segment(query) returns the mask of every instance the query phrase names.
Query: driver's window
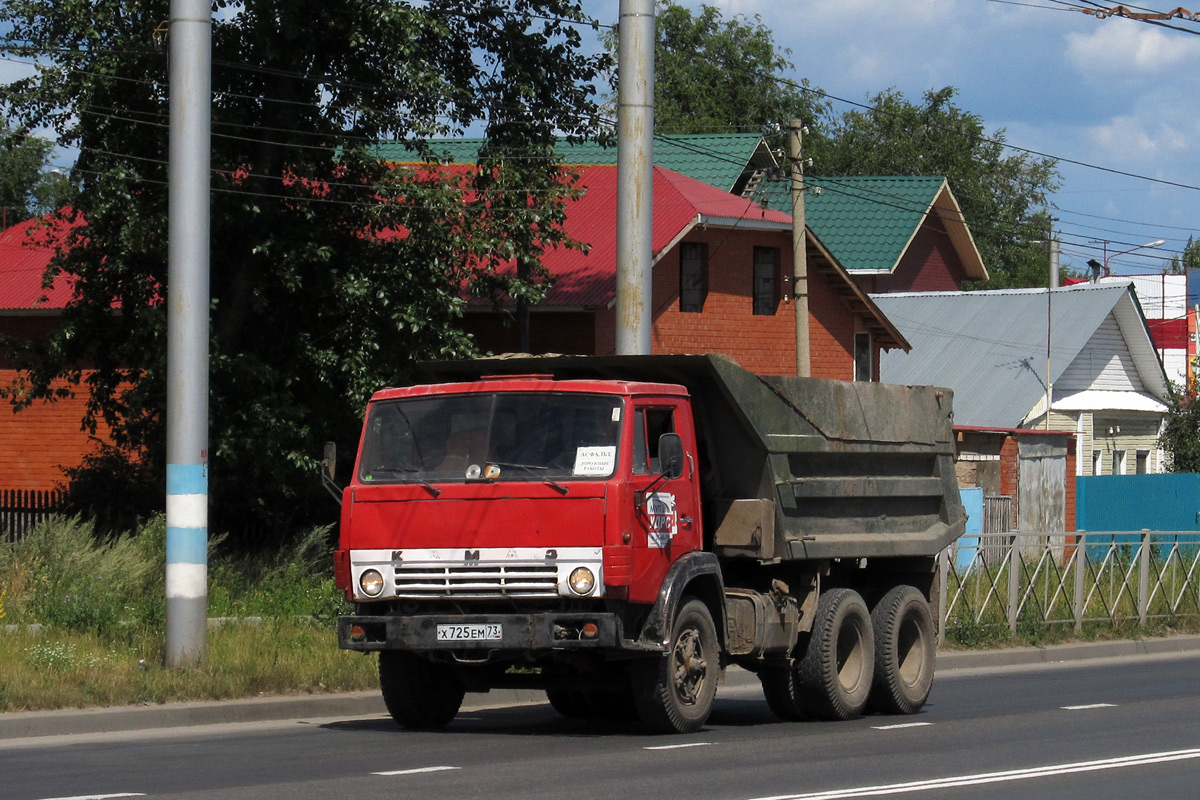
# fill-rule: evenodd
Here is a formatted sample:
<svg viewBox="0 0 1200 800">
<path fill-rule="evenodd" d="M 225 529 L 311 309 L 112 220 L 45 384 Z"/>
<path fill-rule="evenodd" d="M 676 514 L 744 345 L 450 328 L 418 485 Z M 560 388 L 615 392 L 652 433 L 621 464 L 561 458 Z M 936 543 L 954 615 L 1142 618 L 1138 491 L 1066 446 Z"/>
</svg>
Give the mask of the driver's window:
<svg viewBox="0 0 1200 800">
<path fill-rule="evenodd" d="M 633 463 L 634 474 L 660 474 L 661 470 L 658 450 L 660 437 L 663 433 L 674 432 L 673 409 L 642 408 L 638 410 L 635 416 Z"/>
</svg>

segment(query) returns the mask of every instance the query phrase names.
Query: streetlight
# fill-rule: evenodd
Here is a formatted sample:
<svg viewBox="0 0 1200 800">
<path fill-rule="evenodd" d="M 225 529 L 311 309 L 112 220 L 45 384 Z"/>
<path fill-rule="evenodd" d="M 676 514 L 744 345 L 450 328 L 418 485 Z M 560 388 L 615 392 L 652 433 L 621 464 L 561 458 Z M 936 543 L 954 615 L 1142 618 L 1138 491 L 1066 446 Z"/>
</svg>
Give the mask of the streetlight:
<svg viewBox="0 0 1200 800">
<path fill-rule="evenodd" d="M 1094 259 L 1090 259 L 1086 264 L 1093 269 L 1094 279 L 1102 269 L 1104 277 L 1110 277 L 1109 262 L 1110 258 L 1134 252 L 1138 250 L 1157 247 L 1164 244 L 1165 240 L 1160 239 L 1155 241 L 1137 246 L 1111 254 L 1107 253 L 1107 247 L 1108 241 L 1103 241 L 1104 250 L 1103 263 L 1098 262 Z"/>
</svg>

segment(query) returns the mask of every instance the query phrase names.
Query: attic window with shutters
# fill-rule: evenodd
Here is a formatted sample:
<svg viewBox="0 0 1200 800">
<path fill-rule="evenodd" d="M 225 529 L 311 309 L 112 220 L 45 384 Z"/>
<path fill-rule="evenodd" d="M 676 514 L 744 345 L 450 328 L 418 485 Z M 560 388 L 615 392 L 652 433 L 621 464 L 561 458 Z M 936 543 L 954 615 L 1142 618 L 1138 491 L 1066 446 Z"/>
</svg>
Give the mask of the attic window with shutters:
<svg viewBox="0 0 1200 800">
<path fill-rule="evenodd" d="M 707 282 L 708 263 L 706 247 L 703 243 L 683 242 L 680 246 L 680 277 L 679 292 L 681 312 L 694 313 L 702 312 L 707 292 Z"/>
<path fill-rule="evenodd" d="M 778 291 L 779 248 L 755 247 L 753 251 L 753 315 L 775 315 L 779 300 Z"/>
</svg>

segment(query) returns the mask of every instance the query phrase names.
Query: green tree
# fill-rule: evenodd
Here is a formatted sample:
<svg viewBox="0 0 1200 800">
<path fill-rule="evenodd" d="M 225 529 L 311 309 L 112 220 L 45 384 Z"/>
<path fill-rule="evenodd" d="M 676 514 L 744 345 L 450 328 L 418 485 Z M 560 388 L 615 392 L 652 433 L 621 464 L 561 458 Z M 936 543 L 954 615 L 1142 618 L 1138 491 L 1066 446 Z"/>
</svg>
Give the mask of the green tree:
<svg viewBox="0 0 1200 800">
<path fill-rule="evenodd" d="M 548 248 L 572 245 L 561 230 L 564 203 L 575 191 L 552 155 L 555 135 L 583 136 L 595 114 L 593 83 L 607 57 L 583 55 L 576 20 L 586 20 L 577 0 L 421 0 L 213 0 L 213 51 L 210 441 L 212 525 L 217 530 L 260 524 L 280 532 L 295 521 L 333 516 L 315 478 L 321 442 L 328 437 L 352 444 L 370 391 L 405 379 L 415 359 L 473 354 L 478 347 L 458 326 L 468 295 L 539 298 L 550 284 L 539 257 Z M 49 341 L 24 343 L 24 385 L 9 391 L 15 403 L 56 395 L 59 377 L 90 395 L 87 425 L 112 424 L 116 448 L 97 457 L 96 466 L 110 469 L 115 460 L 159 477 L 164 451 L 167 168 L 167 0 L 9 0 L 0 10 L 3 49 L 44 65 L 36 75 L 6 86 L 5 100 L 21 125 L 56 129 L 61 144 L 78 148 L 76 222 L 52 268 L 76 275 L 77 294 Z M 413 161 L 436 158 L 426 139 L 460 133 L 479 123 L 492 142 L 476 167 L 447 169 L 382 163 L 372 147 L 379 139 L 400 140 L 412 147 Z M 511 258 L 522 260 L 521 280 L 503 267 Z"/>
<path fill-rule="evenodd" d="M 51 170 L 49 161 L 54 148 L 53 143 L 18 130 L 14 130 L 8 120 L 0 118 L 0 203 L 3 225 L 8 226 L 25 220 L 35 215 L 56 209 L 69 200 L 69 186 L 63 173 Z"/>
<path fill-rule="evenodd" d="M 925 93 L 922 104 L 911 103 L 896 89 L 873 96 L 867 110 L 848 110 L 826 130 L 826 135 L 805 153 L 814 157 L 811 173 L 826 176 L 873 175 L 945 176 L 954 193 L 991 277 L 987 289 L 1046 285 L 1047 269 L 1048 195 L 1060 186 L 1055 160 L 1007 152 L 1004 129 L 988 135 L 981 118 L 954 105 L 955 88 L 949 87 Z"/>
<path fill-rule="evenodd" d="M 1168 471 L 1180 473 L 1200 473 L 1200 401 L 1195 390 L 1171 386 L 1168 406 L 1158 444 L 1164 451 L 1167 457 Z"/>
<path fill-rule="evenodd" d="M 1200 242 L 1190 236 L 1181 254 L 1172 256 L 1166 270 L 1168 274 L 1182 274 L 1191 269 L 1200 269 Z"/>
<path fill-rule="evenodd" d="M 816 98 L 820 94 L 806 91 L 807 81 L 799 85 L 782 78 L 787 71 L 794 70 L 790 49 L 776 49 L 771 30 L 763 24 L 760 16 L 725 19 L 719 9 L 704 3 L 695 13 L 669 0 L 657 6 L 655 61 L 655 133 L 683 134 L 758 131 L 768 132 L 786 127 L 790 120 L 797 117 L 814 126 L 826 111 Z M 606 47 L 615 57 L 618 37 L 614 31 L 605 36 Z M 611 88 L 615 98 L 616 84 L 615 71 Z"/>
</svg>

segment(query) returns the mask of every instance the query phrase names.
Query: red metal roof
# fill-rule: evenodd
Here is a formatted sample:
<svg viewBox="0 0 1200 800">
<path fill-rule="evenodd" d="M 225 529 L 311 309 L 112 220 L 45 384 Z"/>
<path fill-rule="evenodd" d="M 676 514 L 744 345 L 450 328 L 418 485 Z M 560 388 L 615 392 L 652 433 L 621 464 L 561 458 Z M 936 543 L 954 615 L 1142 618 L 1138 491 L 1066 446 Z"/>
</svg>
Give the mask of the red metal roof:
<svg viewBox="0 0 1200 800">
<path fill-rule="evenodd" d="M 0 310 L 62 309 L 72 297 L 73 281 L 68 276 L 58 275 L 50 288 L 43 287 L 42 283 L 46 270 L 69 223 L 48 221 L 44 219 L 31 219 L 8 228 L 0 233 Z"/>
<path fill-rule="evenodd" d="M 581 198 L 567 203 L 565 230 L 571 238 L 590 246 L 586 252 L 559 248 L 545 253 L 544 263 L 557 282 L 541 306 L 564 308 L 604 306 L 614 299 L 616 288 L 616 250 L 617 167 L 610 165 L 595 165 L 580 169 L 578 185 L 586 189 Z M 706 218 L 715 224 L 751 226 L 756 223 L 790 224 L 790 216 L 780 211 L 765 209 L 750 201 L 681 174 L 655 166 L 652 253 L 655 259 L 690 225 Z M 60 275 L 48 291 L 40 283 L 68 223 L 30 220 L 0 232 L 0 310 L 62 309 L 72 297 L 72 280 Z"/>
<path fill-rule="evenodd" d="M 557 282 L 542 305 L 552 307 L 604 306 L 614 298 L 616 290 L 616 236 L 617 170 L 616 166 L 598 165 L 581 169 L 578 184 L 586 189 L 582 197 L 567 204 L 565 229 L 571 238 L 590 245 L 588 252 L 560 249 L 546 253 L 543 261 Z M 660 167 L 654 167 L 652 255 L 657 258 L 689 224 L 703 217 L 719 218 L 723 221 L 790 223 L 790 216 L 778 211 L 766 210 L 749 201 L 704 183 Z"/>
</svg>

